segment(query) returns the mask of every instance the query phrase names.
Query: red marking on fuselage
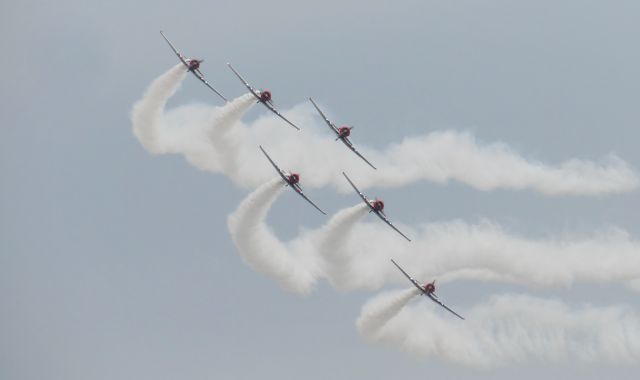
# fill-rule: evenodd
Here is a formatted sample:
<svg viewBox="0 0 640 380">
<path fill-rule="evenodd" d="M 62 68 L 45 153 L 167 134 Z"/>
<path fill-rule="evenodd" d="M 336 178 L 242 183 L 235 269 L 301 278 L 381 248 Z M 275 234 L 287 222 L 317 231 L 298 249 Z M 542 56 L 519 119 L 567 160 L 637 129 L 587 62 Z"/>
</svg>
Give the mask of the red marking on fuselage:
<svg viewBox="0 0 640 380">
<path fill-rule="evenodd" d="M 384 208 L 384 202 L 380 200 L 375 200 L 372 204 L 373 209 L 376 211 L 382 211 Z"/>
<path fill-rule="evenodd" d="M 288 177 L 288 181 L 290 185 L 294 185 L 299 182 L 300 178 L 299 174 L 293 173 Z"/>
<path fill-rule="evenodd" d="M 340 138 L 348 137 L 350 134 L 350 128 L 346 126 L 345 126 L 338 128 L 338 133 Z"/>
<path fill-rule="evenodd" d="M 196 59 L 189 59 L 187 60 L 188 66 L 190 71 L 193 71 L 199 69 L 201 61 Z"/>
<path fill-rule="evenodd" d="M 435 292 L 435 285 L 432 281 L 432 283 L 426 283 L 423 287 L 426 293 L 431 294 Z"/>
<path fill-rule="evenodd" d="M 263 102 L 268 102 L 270 101 L 272 96 L 270 91 L 266 90 L 260 92 L 260 100 Z"/>
</svg>

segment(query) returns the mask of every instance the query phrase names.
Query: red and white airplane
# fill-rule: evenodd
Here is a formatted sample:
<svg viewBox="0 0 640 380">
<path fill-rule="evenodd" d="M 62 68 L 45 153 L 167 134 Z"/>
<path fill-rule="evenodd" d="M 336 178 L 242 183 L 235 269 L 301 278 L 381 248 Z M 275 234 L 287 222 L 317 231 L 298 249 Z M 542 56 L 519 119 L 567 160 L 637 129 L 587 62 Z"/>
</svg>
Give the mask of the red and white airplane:
<svg viewBox="0 0 640 380">
<path fill-rule="evenodd" d="M 300 179 L 300 175 L 297 173 L 293 173 L 285 171 L 279 168 L 262 147 L 263 146 L 259 146 L 263 153 L 285 182 L 285 186 L 290 186 L 294 191 L 308 202 L 324 215 L 327 214 L 321 209 L 306 196 L 303 192 L 299 183 Z"/>
<path fill-rule="evenodd" d="M 162 36 L 180 60 L 187 68 L 188 71 L 192 73 L 209 88 L 213 91 L 226 102 L 229 101 L 209 83 L 199 69 L 200 65 L 204 60 L 200 60 L 191 58 L 187 58 L 179 52 L 171 42 L 167 38 L 161 30 L 160 32 Z"/>
<path fill-rule="evenodd" d="M 464 320 L 464 318 L 451 309 L 441 302 L 435 294 L 435 280 L 430 283 L 426 283 L 422 285 L 417 281 L 405 272 L 392 258 L 391 260 L 396 267 L 411 281 L 413 285 L 421 291 L 421 295 L 425 295 L 434 302 L 441 306 L 461 319 Z"/>
<path fill-rule="evenodd" d="M 298 127 L 282 115 L 274 106 L 272 100 L 272 95 L 270 91 L 266 90 L 257 90 L 250 85 L 231 65 L 230 63 L 226 63 L 229 67 L 234 73 L 243 83 L 256 98 L 259 103 L 261 103 L 271 111 L 281 118 L 294 128 L 300 131 L 300 128 Z"/>
<path fill-rule="evenodd" d="M 338 127 L 328 119 L 313 100 L 314 99 L 310 98 L 309 99 L 326 123 L 337 136 L 336 141 L 340 140 L 350 149 L 370 166 L 374 169 L 376 169 L 362 154 L 358 152 L 349 139 L 351 131 L 354 127 L 352 126 L 350 127 L 346 126 Z"/>
<path fill-rule="evenodd" d="M 412 241 L 390 222 L 386 216 L 383 211 L 384 207 L 384 202 L 378 199 L 372 200 L 368 199 L 368 197 L 358 190 L 358 189 L 345 173 L 342 173 L 347 180 L 369 208 L 370 208 L 370 212 L 373 212 L 381 219 L 402 236 L 407 240 Z"/>
</svg>

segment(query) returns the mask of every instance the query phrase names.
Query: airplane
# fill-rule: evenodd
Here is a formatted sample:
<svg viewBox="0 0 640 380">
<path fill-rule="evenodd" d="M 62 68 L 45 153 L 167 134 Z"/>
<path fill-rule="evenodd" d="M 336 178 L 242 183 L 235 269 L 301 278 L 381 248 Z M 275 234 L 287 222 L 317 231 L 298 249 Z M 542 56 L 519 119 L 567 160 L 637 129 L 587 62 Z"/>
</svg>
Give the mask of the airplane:
<svg viewBox="0 0 640 380">
<path fill-rule="evenodd" d="M 354 184 L 344 172 L 342 173 L 347 180 L 369 208 L 370 208 L 370 212 L 374 212 L 376 215 L 407 240 L 412 241 L 405 235 L 389 221 L 383 211 L 384 207 L 384 202 L 378 199 L 372 200 L 369 199 L 361 192 L 358 189 Z"/>
<path fill-rule="evenodd" d="M 323 214 L 326 215 L 326 213 L 321 209 L 306 196 L 303 192 L 301 188 L 299 183 L 300 179 L 300 174 L 287 172 L 279 168 L 263 148 L 261 145 L 260 149 L 285 182 L 285 186 L 289 186 L 298 194 Z"/>
<path fill-rule="evenodd" d="M 312 98 L 308 98 L 320 114 L 326 123 L 337 136 L 336 141 L 340 140 L 350 149 L 370 166 L 377 171 L 377 168 L 368 161 L 362 154 L 357 151 L 349 139 L 351 131 L 354 127 L 352 126 L 350 127 L 346 126 L 338 127 L 328 119 L 313 100 Z"/>
<path fill-rule="evenodd" d="M 393 259 L 391 259 L 392 263 L 411 281 L 413 285 L 421 291 L 421 295 L 425 295 L 428 297 L 434 302 L 441 306 L 461 319 L 464 320 L 465 318 L 461 316 L 441 302 L 435 294 L 435 280 L 429 283 L 422 285 L 417 281 L 405 272 Z"/>
<path fill-rule="evenodd" d="M 213 91 L 226 102 L 229 101 L 209 83 L 199 69 L 200 65 L 204 60 L 200 60 L 191 58 L 187 58 L 181 54 L 169 40 L 161 30 L 160 33 L 165 40 L 183 64 L 187 67 L 188 71 L 192 73 L 209 88 Z"/>
<path fill-rule="evenodd" d="M 243 83 L 256 98 L 259 104 L 260 102 L 271 111 L 281 118 L 294 128 L 300 131 L 300 128 L 298 127 L 282 115 L 274 106 L 272 102 L 272 93 L 268 90 L 257 90 L 250 85 L 231 65 L 230 63 L 226 63 L 229 67 L 234 73 Z"/>
</svg>

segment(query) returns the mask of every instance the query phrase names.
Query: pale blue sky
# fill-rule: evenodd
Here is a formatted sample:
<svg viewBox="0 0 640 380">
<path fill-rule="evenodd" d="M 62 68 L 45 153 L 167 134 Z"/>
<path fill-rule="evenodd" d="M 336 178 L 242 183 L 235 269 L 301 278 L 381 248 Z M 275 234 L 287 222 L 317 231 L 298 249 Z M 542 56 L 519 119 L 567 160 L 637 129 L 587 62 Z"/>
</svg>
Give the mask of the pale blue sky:
<svg viewBox="0 0 640 380">
<path fill-rule="evenodd" d="M 434 359 L 411 358 L 393 348 L 365 344 L 353 324 L 369 292 L 338 293 L 324 284 L 308 298 L 291 295 L 242 264 L 227 233 L 226 217 L 247 194 L 222 176 L 199 171 L 177 156 L 150 156 L 133 137 L 129 118 L 132 106 L 152 80 L 177 62 L 157 32 L 162 28 L 186 54 L 204 58 L 203 71 L 228 98 L 240 95 L 244 89 L 223 63 L 231 61 L 250 79 L 267 82 L 283 110 L 313 96 L 346 122 L 366 126 L 369 133 L 358 140 L 376 148 L 401 138 L 441 129 L 471 130 L 483 142 L 503 141 L 529 158 L 555 163 L 571 158 L 598 159 L 613 151 L 635 167 L 640 167 L 638 120 L 640 4 L 636 1 L 411 1 L 391 5 L 386 2 L 328 1 L 311 3 L 295 1 L 229 2 L 184 0 L 173 2 L 8 1 L 0 5 L 0 45 L 4 52 L 0 67 L 0 312 L 0 377 L 8 379 L 232 379 L 437 377 L 441 379 L 566 377 L 592 379 L 608 376 L 632 380 L 640 367 L 564 362 L 553 364 L 534 362 L 480 372 Z M 440 185 L 424 182 L 384 193 L 395 201 L 392 215 L 408 224 L 459 218 L 471 221 L 486 216 L 527 237 L 585 233 L 614 224 L 640 237 L 639 193 L 600 197 L 547 197 L 528 191 L 481 192 L 460 184 Z M 591 303 L 602 306 L 624 303 L 638 308 L 637 294 L 622 286 L 585 286 L 562 290 L 531 291 L 505 285 L 454 283 L 448 291 L 463 310 L 496 293 L 517 292 L 558 297 L 570 304 Z M 268 218 L 281 238 L 293 237 L 300 226 L 317 227 L 323 219 L 290 213 L 283 203 L 296 201 L 291 196 L 279 199 Z M 191 77 L 170 104 L 196 102 L 217 104 L 217 98 Z M 340 196 L 327 189 L 321 190 L 323 204 L 332 211 L 355 203 L 354 195 Z M 251 120 L 266 111 L 256 106 L 244 119 Z M 424 208 L 411 205 L 417 199 L 428 200 Z"/>
</svg>

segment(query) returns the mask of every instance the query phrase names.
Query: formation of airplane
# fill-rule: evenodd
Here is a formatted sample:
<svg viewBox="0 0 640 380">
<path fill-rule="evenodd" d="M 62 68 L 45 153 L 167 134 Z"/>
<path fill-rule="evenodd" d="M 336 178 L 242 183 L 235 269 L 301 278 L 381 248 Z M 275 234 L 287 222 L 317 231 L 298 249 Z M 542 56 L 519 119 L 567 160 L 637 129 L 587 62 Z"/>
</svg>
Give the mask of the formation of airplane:
<svg viewBox="0 0 640 380">
<path fill-rule="evenodd" d="M 182 63 L 186 66 L 188 71 L 190 72 L 206 85 L 209 88 L 217 94 L 221 98 L 226 102 L 228 102 L 227 98 L 226 98 L 219 92 L 206 80 L 204 76 L 200 70 L 200 64 L 205 60 L 200 60 L 192 58 L 187 58 L 178 51 L 175 47 L 169 40 L 161 30 L 160 33 L 164 39 L 169 45 L 170 47 L 178 57 Z"/>
<path fill-rule="evenodd" d="M 285 183 L 285 186 L 289 186 L 299 195 L 303 198 L 314 207 L 323 214 L 326 215 L 326 213 L 321 209 L 304 194 L 300 185 L 300 175 L 297 173 L 293 173 L 285 171 L 279 168 L 267 153 L 261 145 L 260 147 L 263 153 L 281 177 Z"/>
<path fill-rule="evenodd" d="M 390 222 L 384 213 L 384 202 L 379 199 L 371 200 L 357 188 L 347 175 L 343 171 L 344 176 L 361 198 L 364 202 L 370 209 L 370 212 L 373 212 L 381 219 L 402 236 L 407 240 L 412 241 Z"/>
<path fill-rule="evenodd" d="M 300 130 L 300 128 L 290 121 L 279 112 L 274 106 L 272 100 L 272 93 L 268 90 L 257 90 L 253 87 L 232 67 L 230 63 L 227 63 L 228 66 L 256 98 L 258 102 L 263 104 L 267 108 L 281 118 L 291 126 L 297 130 Z"/>
<path fill-rule="evenodd" d="M 464 320 L 464 317 L 463 317 L 448 307 L 442 302 L 438 298 L 435 293 L 435 280 L 430 283 L 421 284 L 413 278 L 406 272 L 391 258 L 392 263 L 405 275 L 414 286 L 420 290 L 421 294 L 427 296 L 431 300 L 442 307 L 461 319 Z"/>
<path fill-rule="evenodd" d="M 354 146 L 349 138 L 354 127 L 344 126 L 339 127 L 328 119 L 312 98 L 308 98 L 328 126 L 336 136 L 335 141 L 339 140 L 373 169 L 378 169 L 364 157 Z M 305 195 L 300 185 L 300 174 L 283 170 L 275 163 L 262 146 L 259 148 L 284 182 L 284 185 L 289 187 L 325 216 L 327 214 Z M 271 91 L 265 90 L 258 90 L 253 87 L 233 68 L 231 64 L 227 63 L 229 67 L 256 99 L 258 103 L 262 103 L 265 107 L 282 119 L 295 129 L 300 131 L 300 128 L 285 117 L 274 107 Z M 203 60 L 185 57 L 169 40 L 161 30 L 161 35 L 187 69 L 210 89 L 226 102 L 229 101 L 207 81 L 200 70 L 200 66 Z M 389 226 L 408 241 L 412 241 L 391 223 L 383 211 L 385 206 L 383 201 L 377 198 L 370 199 L 358 189 L 345 172 L 341 173 L 368 207 L 370 212 L 374 213 Z M 435 294 L 435 280 L 430 283 L 421 284 L 410 276 L 392 258 L 392 262 L 423 295 L 461 319 L 465 319 L 441 302 Z"/>
<path fill-rule="evenodd" d="M 351 132 L 351 130 L 356 127 L 351 126 L 351 127 L 346 126 L 338 127 L 328 119 L 313 100 L 312 98 L 309 98 L 310 101 L 333 132 L 337 135 L 336 140 L 340 140 L 350 149 L 370 166 L 374 169 L 377 168 L 369 162 L 362 154 L 358 152 L 349 139 Z"/>
</svg>

